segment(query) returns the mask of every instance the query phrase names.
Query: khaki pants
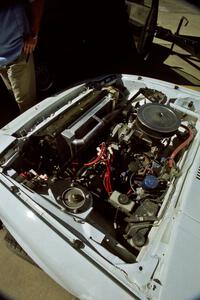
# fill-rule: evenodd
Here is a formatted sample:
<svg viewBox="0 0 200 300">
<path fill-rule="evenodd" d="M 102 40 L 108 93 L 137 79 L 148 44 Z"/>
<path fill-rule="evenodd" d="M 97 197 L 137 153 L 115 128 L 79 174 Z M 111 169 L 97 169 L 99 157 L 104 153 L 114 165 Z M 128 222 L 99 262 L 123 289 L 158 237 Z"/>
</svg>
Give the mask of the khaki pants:
<svg viewBox="0 0 200 300">
<path fill-rule="evenodd" d="M 0 74 L 8 90 L 12 92 L 17 103 L 19 107 L 21 113 L 25 111 L 35 104 L 36 98 L 36 91 L 35 74 L 33 58 L 31 54 L 27 62 L 24 54 L 23 54 L 12 63 L 4 67 L 0 67 Z"/>
</svg>

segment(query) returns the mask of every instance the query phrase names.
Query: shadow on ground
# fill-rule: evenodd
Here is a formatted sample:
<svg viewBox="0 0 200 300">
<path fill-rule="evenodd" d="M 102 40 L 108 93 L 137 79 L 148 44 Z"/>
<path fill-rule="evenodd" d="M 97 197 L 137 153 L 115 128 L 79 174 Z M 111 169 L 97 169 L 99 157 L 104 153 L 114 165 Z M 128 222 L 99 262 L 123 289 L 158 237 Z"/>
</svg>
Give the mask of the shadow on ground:
<svg viewBox="0 0 200 300">
<path fill-rule="evenodd" d="M 188 0 L 186 1 L 198 7 L 200 7 L 200 4 L 199 0 Z"/>
<path fill-rule="evenodd" d="M 117 73 L 136 74 L 168 81 L 180 85 L 200 85 L 200 81 L 191 74 L 185 74 L 181 67 L 171 67 L 165 64 L 165 60 L 171 55 L 170 49 L 154 43 L 147 61 L 145 61 L 138 57 L 134 49 L 132 54 L 130 50 L 127 55 L 120 56 L 113 59 L 100 59 L 100 52 L 96 58 L 96 62 L 94 57 L 91 63 L 88 57 L 87 60 L 81 62 L 76 58 L 72 61 L 69 57 L 68 64 L 66 58 L 65 63 L 61 64 L 54 76 L 54 85 L 48 92 L 40 92 L 38 96 L 39 101 L 70 86 L 89 78 L 92 78 L 101 75 L 112 73 Z M 18 113 L 18 109 L 16 104 L 12 98 L 8 93 L 2 82 L 0 82 L 0 99 L 1 103 L 0 120 L 0 128 L 16 117 Z"/>
</svg>

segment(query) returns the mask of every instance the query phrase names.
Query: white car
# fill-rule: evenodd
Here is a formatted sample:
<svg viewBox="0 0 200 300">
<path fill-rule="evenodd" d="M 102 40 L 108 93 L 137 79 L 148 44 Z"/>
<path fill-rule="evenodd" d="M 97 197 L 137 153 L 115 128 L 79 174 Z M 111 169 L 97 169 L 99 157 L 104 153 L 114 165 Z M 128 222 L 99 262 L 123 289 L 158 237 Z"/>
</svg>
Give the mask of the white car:
<svg viewBox="0 0 200 300">
<path fill-rule="evenodd" d="M 52 97 L 46 99 L 29 110 L 0 130 L 0 219 L 13 237 L 35 263 L 64 288 L 80 299 L 108 300 L 151 299 L 197 299 L 200 295 L 200 195 L 200 134 L 200 93 L 159 80 L 131 75 L 112 75 L 78 85 Z"/>
</svg>

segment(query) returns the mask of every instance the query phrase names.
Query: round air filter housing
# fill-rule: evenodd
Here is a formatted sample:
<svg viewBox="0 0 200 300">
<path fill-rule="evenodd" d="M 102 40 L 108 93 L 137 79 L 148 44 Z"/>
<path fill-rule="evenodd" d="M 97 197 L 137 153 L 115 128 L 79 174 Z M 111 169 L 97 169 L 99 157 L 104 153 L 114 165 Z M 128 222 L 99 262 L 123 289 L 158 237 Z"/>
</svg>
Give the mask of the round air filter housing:
<svg viewBox="0 0 200 300">
<path fill-rule="evenodd" d="M 158 139 L 170 137 L 174 134 L 175 134 L 179 127 L 181 122 L 174 110 L 170 107 L 162 104 L 156 103 L 149 103 L 140 107 L 138 111 L 137 116 L 136 123 L 139 129 L 147 135 L 154 138 Z"/>
</svg>

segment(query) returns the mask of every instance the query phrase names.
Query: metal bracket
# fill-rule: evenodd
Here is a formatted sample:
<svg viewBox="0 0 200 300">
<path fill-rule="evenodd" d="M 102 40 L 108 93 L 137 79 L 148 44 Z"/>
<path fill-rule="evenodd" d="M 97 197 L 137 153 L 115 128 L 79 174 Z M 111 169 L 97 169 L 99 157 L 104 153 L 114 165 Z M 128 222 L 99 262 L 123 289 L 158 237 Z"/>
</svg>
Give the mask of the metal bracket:
<svg viewBox="0 0 200 300">
<path fill-rule="evenodd" d="M 177 31 L 176 29 L 175 35 L 179 35 L 180 30 L 183 25 L 184 20 L 185 22 L 184 27 L 186 27 L 188 25 L 189 21 L 184 15 L 180 20 L 178 26 L 177 27 Z M 176 41 L 173 41 L 171 46 L 171 50 L 172 52 L 175 42 Z"/>
</svg>

